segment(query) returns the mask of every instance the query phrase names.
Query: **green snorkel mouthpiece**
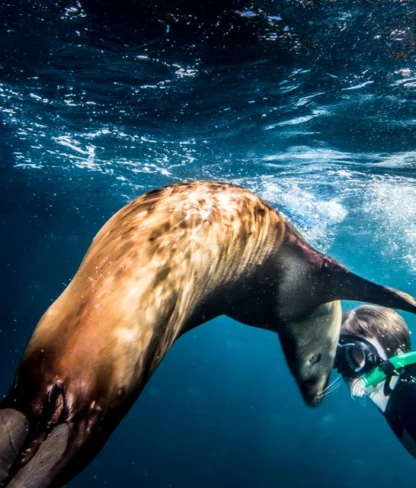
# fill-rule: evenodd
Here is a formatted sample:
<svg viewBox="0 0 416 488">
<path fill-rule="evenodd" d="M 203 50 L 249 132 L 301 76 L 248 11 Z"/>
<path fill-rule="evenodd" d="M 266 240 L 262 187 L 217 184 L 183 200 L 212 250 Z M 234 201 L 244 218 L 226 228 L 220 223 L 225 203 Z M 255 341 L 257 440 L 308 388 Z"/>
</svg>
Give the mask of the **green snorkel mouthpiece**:
<svg viewBox="0 0 416 488">
<path fill-rule="evenodd" d="M 361 376 L 360 379 L 362 383 L 362 386 L 366 389 L 377 386 L 381 382 L 387 380 L 387 375 L 385 371 L 379 366 L 372 371 L 368 373 Z M 390 358 L 388 361 L 393 365 L 398 376 L 403 373 L 405 367 L 416 363 L 416 351 L 411 352 L 407 353 Z"/>
</svg>

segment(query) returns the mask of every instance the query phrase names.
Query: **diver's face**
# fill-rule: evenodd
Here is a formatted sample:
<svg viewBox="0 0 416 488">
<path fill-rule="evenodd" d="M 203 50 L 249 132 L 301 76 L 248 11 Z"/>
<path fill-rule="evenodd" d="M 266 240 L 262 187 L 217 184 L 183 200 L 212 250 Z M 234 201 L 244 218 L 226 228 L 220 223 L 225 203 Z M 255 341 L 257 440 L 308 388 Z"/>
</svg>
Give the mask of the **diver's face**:
<svg viewBox="0 0 416 488">
<path fill-rule="evenodd" d="M 350 392 L 350 395 L 355 398 L 364 397 L 368 394 L 359 378 L 350 378 L 343 376 L 344 383 L 346 384 Z M 357 335 L 357 338 L 362 338 L 374 345 L 377 351 L 379 356 L 383 359 L 387 359 L 387 355 L 386 352 L 381 345 L 378 340 L 373 337 L 369 337 L 365 336 Z M 350 334 L 347 330 L 343 332 Z"/>
<path fill-rule="evenodd" d="M 341 323 L 341 309 L 340 302 L 336 301 L 322 305 L 300 321 L 291 322 L 280 336 L 280 340 L 290 369 L 294 376 L 304 400 L 308 406 L 317 407 L 323 399 L 333 367 L 338 341 Z"/>
</svg>

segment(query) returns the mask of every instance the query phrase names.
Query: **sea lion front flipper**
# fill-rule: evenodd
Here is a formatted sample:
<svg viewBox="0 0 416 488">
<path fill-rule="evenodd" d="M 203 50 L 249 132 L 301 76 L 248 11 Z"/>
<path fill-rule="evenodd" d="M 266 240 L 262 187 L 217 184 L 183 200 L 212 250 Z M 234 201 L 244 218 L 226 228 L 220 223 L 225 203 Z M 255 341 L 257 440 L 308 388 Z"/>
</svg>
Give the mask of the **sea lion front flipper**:
<svg viewBox="0 0 416 488">
<path fill-rule="evenodd" d="M 8 488 L 42 488 L 49 485 L 51 480 L 56 474 L 56 468 L 60 463 L 67 448 L 69 435 L 69 426 L 66 424 L 60 424 L 54 429 L 48 437 L 41 445 L 37 453 L 29 463 L 20 469 L 8 485 Z"/>
<path fill-rule="evenodd" d="M 334 300 L 349 300 L 373 303 L 382 306 L 414 313 L 416 313 L 416 300 L 408 294 L 398 290 L 380 285 L 359 276 L 351 272 L 335 260 L 326 256 L 320 269 L 319 273 L 324 286 L 320 288 L 321 294 L 319 304 L 330 302 Z"/>
<path fill-rule="evenodd" d="M 0 410 L 0 483 L 4 481 L 8 476 L 9 470 L 14 463 L 27 436 L 29 423 L 24 415 L 20 412 L 14 409 L 7 408 Z"/>
</svg>

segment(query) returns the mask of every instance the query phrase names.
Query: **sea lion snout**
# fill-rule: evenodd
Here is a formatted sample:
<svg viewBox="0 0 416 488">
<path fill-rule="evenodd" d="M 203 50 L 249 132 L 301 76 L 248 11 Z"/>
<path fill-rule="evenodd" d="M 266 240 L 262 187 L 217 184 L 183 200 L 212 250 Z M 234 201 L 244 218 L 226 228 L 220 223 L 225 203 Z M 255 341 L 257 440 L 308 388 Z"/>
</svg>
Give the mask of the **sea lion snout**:
<svg viewBox="0 0 416 488">
<path fill-rule="evenodd" d="M 305 381 L 299 384 L 299 387 L 303 398 L 306 404 L 311 407 L 318 407 L 324 399 L 324 394 L 327 388 L 329 381 L 329 376 L 327 377 L 316 376 Z"/>
<path fill-rule="evenodd" d="M 300 355 L 297 360 L 288 359 L 288 365 L 296 381 L 302 397 L 306 405 L 310 407 L 318 407 L 324 399 L 332 370 L 333 358 L 332 351 L 330 348 L 327 354 L 322 354 L 322 357 L 326 356 L 324 362 L 321 366 L 313 366 L 311 367 L 308 360 L 305 361 Z M 293 353 L 289 351 L 290 347 L 286 344 L 284 347 L 286 358 L 293 358 Z M 286 341 L 281 339 L 282 346 Z M 292 346 L 292 351 L 294 351 L 296 348 Z"/>
</svg>

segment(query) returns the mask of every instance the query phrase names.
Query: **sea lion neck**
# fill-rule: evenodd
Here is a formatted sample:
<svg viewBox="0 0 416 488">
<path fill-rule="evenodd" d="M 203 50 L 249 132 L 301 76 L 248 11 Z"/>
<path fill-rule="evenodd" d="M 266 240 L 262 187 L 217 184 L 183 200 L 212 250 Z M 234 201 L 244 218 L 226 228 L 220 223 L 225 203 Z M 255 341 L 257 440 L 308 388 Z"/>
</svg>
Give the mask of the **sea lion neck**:
<svg viewBox="0 0 416 488">
<path fill-rule="evenodd" d="M 311 247 L 294 227 L 286 221 L 285 223 L 284 236 L 281 242 L 274 246 L 274 251 L 270 261 L 270 265 L 277 279 L 277 294 L 275 306 L 276 316 L 283 327 L 287 323 L 310 313 L 320 305 L 331 300 L 322 301 L 322 296 L 326 293 L 327 282 L 324 270 L 326 261 L 330 258 Z"/>
</svg>

